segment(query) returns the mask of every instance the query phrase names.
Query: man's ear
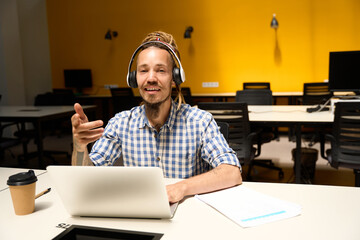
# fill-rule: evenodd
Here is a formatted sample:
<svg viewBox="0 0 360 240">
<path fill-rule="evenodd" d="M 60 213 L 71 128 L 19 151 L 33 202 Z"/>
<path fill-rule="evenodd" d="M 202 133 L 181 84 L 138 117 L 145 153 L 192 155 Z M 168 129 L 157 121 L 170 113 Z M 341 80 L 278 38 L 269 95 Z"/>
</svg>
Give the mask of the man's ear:
<svg viewBox="0 0 360 240">
<path fill-rule="evenodd" d="M 172 87 L 176 87 L 176 82 L 175 84 L 174 80 L 172 80 Z"/>
</svg>

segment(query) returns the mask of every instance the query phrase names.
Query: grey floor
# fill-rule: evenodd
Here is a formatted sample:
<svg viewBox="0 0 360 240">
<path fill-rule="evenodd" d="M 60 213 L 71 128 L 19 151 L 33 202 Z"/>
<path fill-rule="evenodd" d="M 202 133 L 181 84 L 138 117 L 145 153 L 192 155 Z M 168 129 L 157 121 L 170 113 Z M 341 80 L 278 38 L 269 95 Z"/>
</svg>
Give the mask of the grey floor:
<svg viewBox="0 0 360 240">
<path fill-rule="evenodd" d="M 291 183 L 294 181 L 293 168 L 293 163 L 291 154 L 291 150 L 295 147 L 295 143 L 289 141 L 286 135 L 280 137 L 280 141 L 273 141 L 262 146 L 262 153 L 259 159 L 271 159 L 276 166 L 280 166 L 284 172 L 284 179 L 279 179 L 277 171 L 265 169 L 257 166 L 252 173 L 252 180 L 262 182 L 272 182 Z M 353 171 L 348 169 L 335 169 L 330 166 L 327 161 L 321 158 L 319 150 L 318 160 L 317 158 L 314 178 L 309 181 L 313 184 L 328 185 L 350 186 L 354 186 L 355 177 Z M 44 148 L 47 150 L 52 150 L 67 151 L 70 155 L 71 149 L 72 138 L 70 134 L 62 134 L 59 136 L 49 136 L 44 139 Z M 18 146 L 10 149 L 10 151 L 5 151 L 4 155 L 0 160 L 0 167 L 20 167 L 17 158 L 18 155 L 22 153 L 22 146 Z M 48 159 L 46 159 L 45 165 L 54 164 L 70 164 L 70 160 L 63 155 L 55 155 L 55 161 Z M 21 167 L 38 169 L 39 167 L 38 159 L 34 158 L 22 164 Z M 29 151 L 36 151 L 36 146 L 32 140 L 29 145 Z M 312 148 L 318 149 L 320 148 L 319 144 L 315 144 Z M 245 165 L 243 172 L 247 173 L 247 168 Z M 306 143 L 302 145 L 306 148 Z"/>
</svg>

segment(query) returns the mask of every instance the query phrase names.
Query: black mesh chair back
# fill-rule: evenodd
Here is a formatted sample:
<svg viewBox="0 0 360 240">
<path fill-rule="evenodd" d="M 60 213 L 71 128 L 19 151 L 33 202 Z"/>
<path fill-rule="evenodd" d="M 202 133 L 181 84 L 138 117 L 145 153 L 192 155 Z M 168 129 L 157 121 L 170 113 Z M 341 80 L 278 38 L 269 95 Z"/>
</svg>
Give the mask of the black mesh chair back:
<svg viewBox="0 0 360 240">
<path fill-rule="evenodd" d="M 53 89 L 53 93 L 56 100 L 56 104 L 61 105 L 74 105 L 75 103 L 75 96 L 72 89 Z"/>
<path fill-rule="evenodd" d="M 270 86 L 270 82 L 244 82 L 243 84 L 243 88 L 244 90 L 247 89 L 271 89 Z"/>
<path fill-rule="evenodd" d="M 327 100 L 331 98 L 333 94 L 330 92 L 328 83 L 304 83 L 303 92 L 303 105 L 309 105 L 324 104 Z"/>
<path fill-rule="evenodd" d="M 237 91 L 235 101 L 238 102 L 244 102 L 248 104 L 249 105 L 272 105 L 273 101 L 272 95 L 272 91 L 268 89 L 247 89 L 245 90 Z M 251 130 L 258 133 L 259 140 L 257 138 L 258 144 L 261 144 L 269 142 L 273 140 L 278 134 L 277 129 L 273 130 L 271 127 L 265 128 L 264 127 L 260 129 L 259 128 L 253 129 Z M 261 149 L 258 145 L 258 148 L 257 157 L 260 153 Z"/>
<path fill-rule="evenodd" d="M 72 90 L 70 89 L 53 89 L 53 92 L 48 92 L 41 94 L 36 95 L 34 102 L 34 106 L 53 106 L 70 105 L 74 105 L 75 101 L 75 96 Z"/>
<path fill-rule="evenodd" d="M 235 101 L 238 102 L 245 102 L 249 105 L 272 105 L 273 101 L 272 95 L 272 91 L 268 89 L 248 89 L 244 90 L 238 91 L 236 93 Z"/>
<path fill-rule="evenodd" d="M 112 88 L 110 89 L 112 97 L 113 108 L 114 114 L 125 110 L 129 110 L 134 107 L 139 105 L 138 104 L 138 103 L 131 88 L 126 87 L 124 88 Z"/>
<path fill-rule="evenodd" d="M 220 131 L 223 135 L 226 140 L 227 141 L 228 141 L 228 137 L 229 125 L 228 123 L 224 122 L 217 121 L 217 123 L 220 129 Z"/>
<path fill-rule="evenodd" d="M 224 122 L 228 124 L 228 142 L 231 148 L 236 152 L 241 164 L 248 164 L 253 159 L 255 154 L 255 150 L 252 146 L 252 140 L 256 134 L 250 132 L 250 125 L 248 115 L 248 109 L 246 103 L 227 102 L 200 102 L 198 105 L 199 108 L 207 111 L 211 113 L 217 122 Z"/>
<path fill-rule="evenodd" d="M 324 150 L 324 146 L 321 147 L 322 153 L 321 155 L 328 160 L 331 166 L 335 168 L 341 167 L 353 169 L 355 174 L 355 186 L 360 187 L 360 102 L 339 102 L 335 104 L 335 115 L 333 127 L 333 133 L 325 136 L 327 140 L 330 140 L 331 145 L 331 149 L 327 150 L 325 156 Z"/>
<path fill-rule="evenodd" d="M 340 166 L 352 168 L 360 168 L 360 102 L 336 102 L 335 116 L 333 128 L 333 135 L 335 142 L 335 148 L 331 148 L 331 166 L 336 167 L 336 168 Z"/>
<path fill-rule="evenodd" d="M 59 101 L 58 100 L 52 92 L 47 92 L 45 93 L 36 95 L 34 101 L 34 106 L 54 106 L 61 105 Z"/>
<path fill-rule="evenodd" d="M 250 105 L 272 105 L 273 101 L 272 95 L 272 91 L 269 89 L 246 89 L 241 91 L 237 91 L 235 101 L 238 102 L 244 102 Z M 257 134 L 252 143 L 257 144 L 257 151 L 255 157 L 260 156 L 261 152 L 261 145 L 267 143 L 271 142 L 273 140 L 278 137 L 278 132 L 277 128 L 273 129 L 272 127 L 252 127 L 250 131 L 258 133 Z M 282 169 L 279 167 L 275 167 L 271 159 L 254 159 L 251 163 L 248 169 L 247 180 L 251 180 L 251 172 L 254 166 L 259 166 L 264 168 L 268 168 L 279 172 L 279 176 L 280 180 L 284 175 Z"/>
</svg>

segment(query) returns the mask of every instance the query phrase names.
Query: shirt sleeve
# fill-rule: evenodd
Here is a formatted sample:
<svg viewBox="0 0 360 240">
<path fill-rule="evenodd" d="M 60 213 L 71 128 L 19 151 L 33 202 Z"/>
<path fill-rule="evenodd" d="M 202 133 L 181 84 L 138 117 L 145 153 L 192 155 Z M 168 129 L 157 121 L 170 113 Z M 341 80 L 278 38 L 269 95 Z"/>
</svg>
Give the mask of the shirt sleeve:
<svg viewBox="0 0 360 240">
<path fill-rule="evenodd" d="M 89 155 L 94 165 L 99 166 L 109 166 L 114 164 L 116 160 L 120 159 L 121 153 L 121 140 L 119 136 L 119 125 L 116 120 L 116 117 L 113 117 L 108 123 L 101 138 L 95 143 Z"/>
<path fill-rule="evenodd" d="M 202 141 L 203 142 L 203 146 L 201 151 L 202 159 L 206 161 L 214 168 L 222 164 L 227 164 L 237 166 L 241 169 L 241 166 L 239 161 L 234 150 L 230 148 L 227 142 L 221 133 L 219 127 L 214 119 L 212 118 L 209 123 L 205 128 Z"/>
</svg>

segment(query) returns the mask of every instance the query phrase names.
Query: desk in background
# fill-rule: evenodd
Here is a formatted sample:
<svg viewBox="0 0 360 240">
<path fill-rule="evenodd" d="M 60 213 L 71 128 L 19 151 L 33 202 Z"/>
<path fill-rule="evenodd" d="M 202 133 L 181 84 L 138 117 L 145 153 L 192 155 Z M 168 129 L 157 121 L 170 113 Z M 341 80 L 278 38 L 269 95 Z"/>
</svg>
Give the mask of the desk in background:
<svg viewBox="0 0 360 240">
<path fill-rule="evenodd" d="M 97 105 L 96 114 L 97 119 L 101 119 L 106 122 L 116 114 L 113 111 L 112 98 L 110 94 L 106 94 L 102 95 L 81 95 L 76 97 L 76 102 L 86 105 Z M 192 93 L 192 97 L 195 104 L 199 102 L 220 102 L 235 101 L 236 92 L 230 92 L 226 93 Z M 273 92 L 274 104 L 280 103 L 281 104 L 291 105 L 296 104 L 298 98 L 301 98 L 303 93 L 301 92 Z M 138 98 L 139 102 L 142 100 L 138 92 L 134 92 L 135 96 Z M 284 101 L 279 101 L 281 98 L 287 99 Z"/>
<path fill-rule="evenodd" d="M 24 216 L 15 216 L 13 209 L 9 189 L 0 192 L 0 239 L 12 240 L 16 239 L 28 239 L 49 240 L 65 230 L 55 227 L 61 223 L 136 231 L 165 233 L 161 240 L 206 239 L 211 240 L 225 239 L 229 240 L 236 239 L 275 239 L 279 240 L 286 239 L 300 240 L 307 239 L 319 239 L 336 240 L 340 239 L 353 240 L 359 239 L 360 233 L 358 221 L 360 213 L 360 206 L 356 200 L 360 198 L 360 188 L 296 184 L 258 183 L 244 182 L 243 185 L 256 191 L 284 200 L 302 205 L 302 214 L 296 217 L 251 228 L 242 228 L 211 207 L 193 197 L 189 197 L 179 205 L 173 219 L 142 219 L 71 217 L 64 208 L 54 188 L 51 192 L 37 199 L 34 213 Z M 38 177 L 37 192 L 53 186 L 46 172 Z M 167 182 L 174 182 L 168 178 Z"/>
<path fill-rule="evenodd" d="M 43 167 L 43 139 L 42 124 L 47 121 L 64 118 L 68 118 L 70 122 L 71 116 L 75 113 L 73 106 L 16 106 L 0 106 L 0 121 L 5 122 L 16 122 L 20 123 L 23 129 L 25 129 L 25 123 L 30 122 L 34 124 L 37 134 L 37 145 L 39 165 L 41 167 Z M 94 106 L 83 106 L 85 112 L 90 112 L 95 111 L 96 107 Z"/>
<path fill-rule="evenodd" d="M 306 108 L 311 106 L 296 105 L 286 106 L 275 105 L 269 106 L 252 106 L 248 106 L 249 114 L 249 119 L 252 125 L 260 126 L 281 127 L 295 127 L 296 143 L 295 173 L 295 179 L 296 183 L 301 183 L 301 127 L 304 126 L 310 127 L 321 128 L 331 127 L 333 122 L 334 118 L 333 114 L 329 111 L 321 112 L 316 112 L 310 113 L 306 112 Z"/>
<path fill-rule="evenodd" d="M 215 102 L 223 102 L 221 101 L 227 102 L 231 102 L 235 101 L 236 92 L 230 92 L 226 93 L 192 93 L 192 97 L 195 103 L 207 101 L 210 102 L 214 101 Z M 298 99 L 302 97 L 303 93 L 304 92 L 273 92 L 274 105 L 279 104 L 292 105 L 296 104 L 297 100 Z M 281 97 L 285 99 L 285 101 L 280 101 Z"/>
</svg>

